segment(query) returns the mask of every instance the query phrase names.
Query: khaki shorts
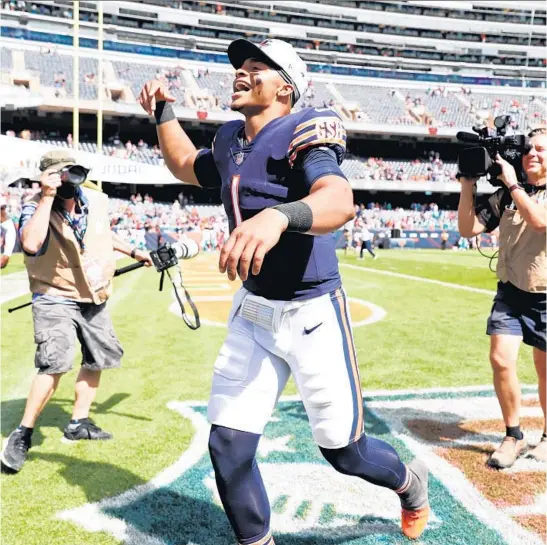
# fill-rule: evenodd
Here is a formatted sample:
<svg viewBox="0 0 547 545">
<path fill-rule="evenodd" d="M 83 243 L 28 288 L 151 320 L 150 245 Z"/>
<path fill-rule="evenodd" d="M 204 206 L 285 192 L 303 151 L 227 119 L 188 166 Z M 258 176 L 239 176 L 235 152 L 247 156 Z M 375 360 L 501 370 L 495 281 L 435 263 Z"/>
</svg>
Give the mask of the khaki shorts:
<svg viewBox="0 0 547 545">
<path fill-rule="evenodd" d="M 111 320 L 106 309 L 106 304 L 80 303 L 66 300 L 59 302 L 43 297 L 38 297 L 33 302 L 32 306 L 36 346 L 35 365 L 39 370 L 39 374 L 58 374 L 65 373 L 72 369 L 76 353 L 76 339 L 80 341 L 82 354 L 82 366 L 93 371 L 116 368 L 120 367 L 123 350 L 114 332 Z"/>
</svg>

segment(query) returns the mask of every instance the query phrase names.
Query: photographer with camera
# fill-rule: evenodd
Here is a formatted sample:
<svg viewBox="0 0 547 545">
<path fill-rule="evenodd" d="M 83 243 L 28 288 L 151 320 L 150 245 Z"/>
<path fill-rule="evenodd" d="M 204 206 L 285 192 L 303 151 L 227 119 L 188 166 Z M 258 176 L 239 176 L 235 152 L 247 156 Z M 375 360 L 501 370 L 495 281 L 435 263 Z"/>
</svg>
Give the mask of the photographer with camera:
<svg viewBox="0 0 547 545">
<path fill-rule="evenodd" d="M 502 138 L 490 138 L 481 141 L 492 158 L 492 164 L 487 160 L 481 168 L 463 150 L 459 158 L 461 193 L 458 211 L 459 230 L 463 237 L 473 237 L 485 232 L 491 232 L 499 226 L 499 258 L 497 267 L 498 287 L 487 326 L 487 333 L 490 337 L 490 356 L 496 393 L 500 404 L 506 428 L 506 435 L 500 447 L 493 452 L 488 461 L 493 468 L 510 468 L 518 457 L 528 452 L 529 446 L 520 428 L 519 414 L 521 402 L 521 392 L 516 369 L 519 349 L 522 342 L 533 347 L 533 357 L 538 379 L 539 397 L 544 416 L 546 411 L 546 293 L 547 280 L 546 235 L 547 129 L 541 128 L 531 132 L 526 140 L 514 138 L 518 145 L 513 148 L 518 153 L 510 154 Z M 481 197 L 474 204 L 474 195 L 478 178 L 486 173 L 490 174 L 491 184 L 503 186 L 492 194 Z M 547 460 L 547 437 L 544 430 L 540 443 L 528 454 L 541 462 Z M 501 157 L 506 154 L 513 164 Z"/>
<path fill-rule="evenodd" d="M 119 367 L 123 352 L 106 309 L 106 302 L 112 291 L 112 280 L 115 270 L 115 250 L 151 266 L 152 262 L 148 253 L 132 248 L 110 231 L 107 196 L 98 191 L 82 186 L 86 181 L 88 170 L 77 163 L 68 150 L 47 152 L 40 160 L 40 174 L 41 192 L 24 203 L 19 228 L 32 295 L 32 310 L 36 348 L 35 362 L 38 372 L 32 384 L 21 423 L 10 435 L 2 455 L 2 463 L 13 471 L 19 471 L 26 460 L 36 420 L 57 388 L 61 376 L 73 367 L 77 337 L 81 344 L 82 361 L 75 387 L 75 401 L 71 419 L 64 430 L 64 437 L 70 441 L 111 439 L 112 435 L 94 424 L 89 418 L 89 411 L 99 385 L 102 370 Z"/>
</svg>

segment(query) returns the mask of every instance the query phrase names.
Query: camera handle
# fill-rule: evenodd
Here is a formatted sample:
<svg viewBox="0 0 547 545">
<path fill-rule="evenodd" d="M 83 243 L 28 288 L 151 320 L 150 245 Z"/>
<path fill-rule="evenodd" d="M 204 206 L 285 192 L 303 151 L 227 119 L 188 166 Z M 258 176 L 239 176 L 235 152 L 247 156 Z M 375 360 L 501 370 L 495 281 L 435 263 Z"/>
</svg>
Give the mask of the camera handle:
<svg viewBox="0 0 547 545">
<path fill-rule="evenodd" d="M 144 261 L 139 261 L 139 262 L 129 265 L 120 269 L 115 270 L 114 275 L 114 277 L 130 272 L 134 270 L 142 267 L 146 265 Z"/>
<path fill-rule="evenodd" d="M 188 327 L 193 330 L 197 330 L 201 325 L 200 318 L 198 310 L 189 293 L 183 284 L 181 270 L 179 265 L 176 266 L 178 278 L 174 279 L 169 272 L 169 268 L 162 271 L 160 279 L 160 283 L 159 290 L 162 291 L 164 278 L 166 271 L 174 289 L 175 295 L 181 311 L 183 320 Z M 179 293 L 179 287 L 184 291 L 184 295 L 191 309 L 194 316 L 194 322 L 190 319 L 186 313 L 183 302 Z"/>
</svg>

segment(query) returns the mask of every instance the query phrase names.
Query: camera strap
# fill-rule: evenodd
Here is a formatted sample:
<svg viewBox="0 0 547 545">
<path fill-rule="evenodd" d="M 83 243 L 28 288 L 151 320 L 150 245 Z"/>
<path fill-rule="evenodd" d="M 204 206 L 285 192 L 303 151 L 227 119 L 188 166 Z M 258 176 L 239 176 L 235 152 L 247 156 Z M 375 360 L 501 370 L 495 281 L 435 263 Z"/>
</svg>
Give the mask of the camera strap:
<svg viewBox="0 0 547 545">
<path fill-rule="evenodd" d="M 179 265 L 176 265 L 177 273 L 178 278 L 173 278 L 168 269 L 163 270 L 161 274 L 159 291 L 162 291 L 165 272 L 166 272 L 174 289 L 175 295 L 181 311 L 183 320 L 190 329 L 195 330 L 199 328 L 201 324 L 198 310 L 186 288 L 184 286 L 182 280 L 182 273 Z M 184 296 L 191 309 L 194 316 L 194 321 L 186 314 L 185 307 L 179 292 L 180 287 L 184 292 Z"/>
</svg>

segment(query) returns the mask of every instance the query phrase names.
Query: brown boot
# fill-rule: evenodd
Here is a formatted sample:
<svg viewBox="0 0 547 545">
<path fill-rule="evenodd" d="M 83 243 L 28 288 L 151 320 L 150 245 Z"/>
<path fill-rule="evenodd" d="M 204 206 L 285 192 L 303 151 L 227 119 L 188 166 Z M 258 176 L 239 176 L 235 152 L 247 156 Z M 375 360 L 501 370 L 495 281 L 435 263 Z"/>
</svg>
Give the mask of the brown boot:
<svg viewBox="0 0 547 545">
<path fill-rule="evenodd" d="M 495 468 L 502 469 L 511 467 L 514 464 L 518 457 L 528 452 L 529 446 L 525 438 L 518 440 L 513 437 L 505 436 L 500 447 L 493 452 L 488 460 L 488 465 Z"/>
</svg>

